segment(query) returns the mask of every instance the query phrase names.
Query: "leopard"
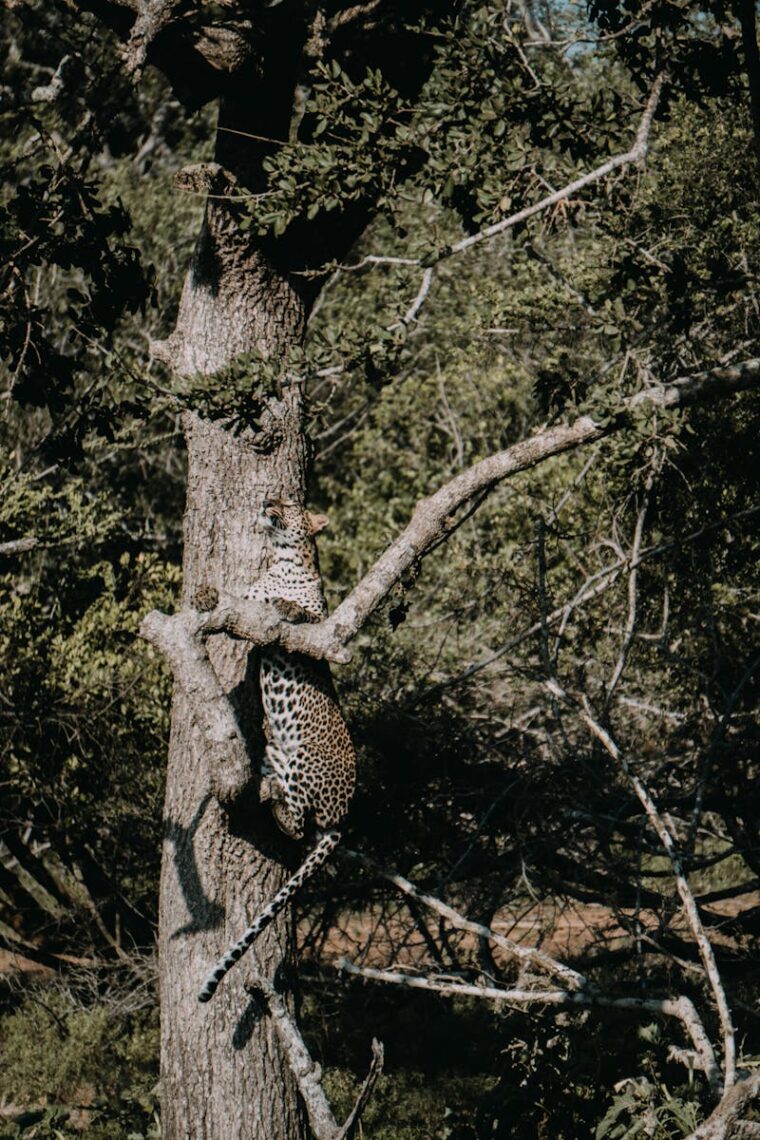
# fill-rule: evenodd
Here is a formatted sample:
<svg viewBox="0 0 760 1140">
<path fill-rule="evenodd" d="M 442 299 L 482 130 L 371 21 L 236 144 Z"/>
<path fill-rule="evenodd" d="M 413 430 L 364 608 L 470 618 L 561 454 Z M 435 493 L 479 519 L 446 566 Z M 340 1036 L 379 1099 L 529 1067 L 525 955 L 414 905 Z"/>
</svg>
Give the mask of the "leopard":
<svg viewBox="0 0 760 1140">
<path fill-rule="evenodd" d="M 293 875 L 210 972 L 198 997 L 202 1003 L 211 1000 L 223 978 L 331 855 L 341 840 L 340 826 L 348 811 L 356 783 L 356 756 L 349 730 L 342 715 L 328 663 L 272 646 L 261 651 L 259 674 L 266 745 L 262 762 L 260 800 L 269 804 L 276 824 L 290 839 L 301 840 L 309 827 L 316 828 L 316 844 Z M 327 616 L 315 538 L 328 522 L 324 516 L 312 514 L 296 501 L 265 499 L 257 517 L 272 546 L 268 570 L 246 592 L 246 597 L 272 603 L 285 619 L 318 622 Z"/>
</svg>

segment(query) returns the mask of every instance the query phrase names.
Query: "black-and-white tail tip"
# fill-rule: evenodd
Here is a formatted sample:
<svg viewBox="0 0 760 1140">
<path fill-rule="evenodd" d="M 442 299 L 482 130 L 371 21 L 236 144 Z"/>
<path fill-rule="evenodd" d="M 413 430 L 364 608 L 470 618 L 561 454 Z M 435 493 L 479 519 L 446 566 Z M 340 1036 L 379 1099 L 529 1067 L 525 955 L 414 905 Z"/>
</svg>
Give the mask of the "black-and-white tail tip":
<svg viewBox="0 0 760 1140">
<path fill-rule="evenodd" d="M 238 942 L 233 945 L 209 974 L 199 995 L 199 1002 L 208 1002 L 213 996 L 222 980 L 232 967 L 245 953 L 257 938 L 293 898 L 302 885 L 312 876 L 325 861 L 340 841 L 341 835 L 336 831 L 331 831 L 322 835 L 318 843 L 299 868 L 272 900 L 260 913 Z"/>
</svg>

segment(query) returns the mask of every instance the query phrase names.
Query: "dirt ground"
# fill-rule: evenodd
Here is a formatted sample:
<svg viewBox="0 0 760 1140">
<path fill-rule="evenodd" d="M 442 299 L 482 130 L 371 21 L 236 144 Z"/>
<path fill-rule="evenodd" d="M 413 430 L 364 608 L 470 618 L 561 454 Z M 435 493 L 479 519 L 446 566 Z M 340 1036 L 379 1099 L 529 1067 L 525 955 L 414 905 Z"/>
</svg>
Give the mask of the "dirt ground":
<svg viewBox="0 0 760 1140">
<path fill-rule="evenodd" d="M 441 929 L 436 916 L 426 915 L 424 929 L 411 921 L 409 913 L 400 900 L 398 905 L 344 915 L 325 934 L 314 941 L 312 927 L 306 919 L 300 924 L 299 931 L 306 956 L 317 955 L 326 966 L 344 957 L 378 968 L 388 965 L 422 968 L 434 963 L 433 945 L 441 939 Z M 494 917 L 493 930 L 524 946 L 537 946 L 553 957 L 569 962 L 594 950 L 616 950 L 630 945 L 636 939 L 623 928 L 616 913 L 602 905 L 551 900 L 527 905 L 520 911 L 503 908 Z M 42 981 L 55 975 L 55 969 L 32 960 L 21 951 L 0 950 L 0 974 Z M 760 904 L 760 890 L 739 897 L 712 904 L 704 909 L 728 920 Z M 653 912 L 643 910 L 638 913 L 639 937 L 657 936 L 658 919 Z M 718 925 L 709 928 L 710 939 L 717 946 L 736 946 L 736 936 Z M 474 936 L 453 932 L 449 927 L 449 935 L 460 951 L 477 950 L 477 941 Z M 56 954 L 59 962 L 85 966 L 93 964 L 91 960 Z M 687 930 L 685 917 L 680 912 L 671 919 L 672 927 L 680 932 Z M 493 957 L 498 966 L 505 964 L 506 954 L 496 946 Z M 637 917 L 630 911 L 626 911 L 627 918 Z"/>
</svg>

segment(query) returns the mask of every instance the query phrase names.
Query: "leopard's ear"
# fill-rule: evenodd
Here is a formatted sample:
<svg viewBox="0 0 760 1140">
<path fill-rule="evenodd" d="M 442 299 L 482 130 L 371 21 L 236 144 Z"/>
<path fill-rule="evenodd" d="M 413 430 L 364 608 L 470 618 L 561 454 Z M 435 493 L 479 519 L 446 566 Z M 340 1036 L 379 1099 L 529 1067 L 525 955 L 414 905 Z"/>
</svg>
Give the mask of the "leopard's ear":
<svg viewBox="0 0 760 1140">
<path fill-rule="evenodd" d="M 310 535 L 315 536 L 328 526 L 329 520 L 326 515 L 318 514 L 307 512 L 307 519 L 308 519 Z"/>
</svg>

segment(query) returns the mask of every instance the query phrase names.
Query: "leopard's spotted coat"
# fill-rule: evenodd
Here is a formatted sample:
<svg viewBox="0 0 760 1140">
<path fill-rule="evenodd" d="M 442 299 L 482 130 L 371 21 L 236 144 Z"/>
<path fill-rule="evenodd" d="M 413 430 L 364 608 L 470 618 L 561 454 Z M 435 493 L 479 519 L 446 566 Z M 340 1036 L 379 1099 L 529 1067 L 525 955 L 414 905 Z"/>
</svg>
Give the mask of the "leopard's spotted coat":
<svg viewBox="0 0 760 1140">
<path fill-rule="evenodd" d="M 355 752 L 338 704 L 327 663 L 273 648 L 262 651 L 260 673 L 266 747 L 262 772 L 261 799 L 271 801 L 275 820 L 287 835 L 300 840 L 310 818 L 321 832 L 318 843 L 293 876 L 210 973 L 198 998 L 205 1003 L 213 996 L 222 978 L 328 857 L 340 840 L 340 834 L 335 828 L 345 816 L 355 785 Z M 259 518 L 268 530 L 275 553 L 268 572 L 251 587 L 246 596 L 278 605 L 285 617 L 319 621 L 327 614 L 317 562 L 314 536 L 325 522 L 296 504 L 266 500 Z"/>
</svg>

